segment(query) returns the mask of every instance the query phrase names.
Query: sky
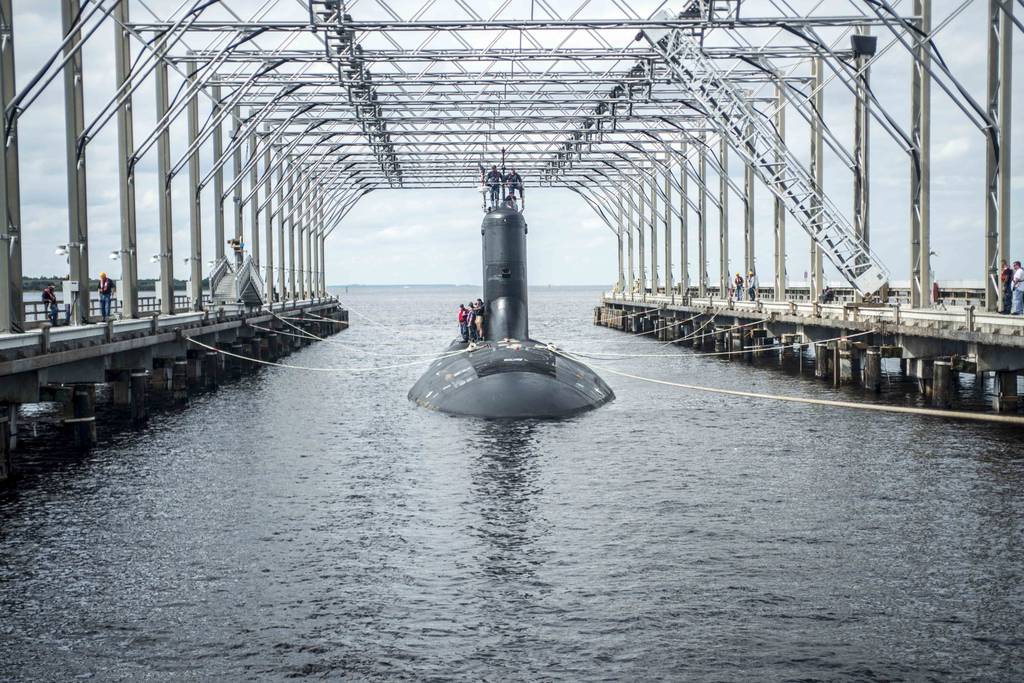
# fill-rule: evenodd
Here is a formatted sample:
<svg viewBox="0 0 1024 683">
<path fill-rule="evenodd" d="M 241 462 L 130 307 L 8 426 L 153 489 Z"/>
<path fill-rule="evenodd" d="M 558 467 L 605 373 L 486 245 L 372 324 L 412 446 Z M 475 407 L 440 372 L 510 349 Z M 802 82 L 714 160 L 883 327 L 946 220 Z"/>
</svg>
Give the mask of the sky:
<svg viewBox="0 0 1024 683">
<path fill-rule="evenodd" d="M 480 194 L 469 189 L 462 191 L 381 190 L 365 196 L 328 239 L 326 258 L 329 284 L 480 284 Z M 981 281 L 983 264 L 984 137 L 936 86 L 933 100 L 932 217 L 933 270 L 939 282 Z M 62 80 L 58 75 L 19 120 L 24 274 L 64 276 L 67 260 L 53 251 L 67 240 L 67 203 Z M 530 282 L 540 285 L 611 285 L 616 277 L 616 236 L 577 195 L 565 189 L 527 189 Z M 871 244 L 898 283 L 909 278 L 909 157 L 876 125 L 872 127 Z M 87 151 L 90 252 L 93 276 L 102 269 L 119 278 L 120 265 L 108 255 L 120 248 L 115 126 L 110 123 L 90 140 Z M 943 28 L 937 40 L 949 65 L 979 102 L 984 100 L 986 2 L 973 0 L 967 10 Z M 14 0 L 16 80 L 19 89 L 39 70 L 60 41 L 59 3 Z M 140 277 L 157 277 L 159 268 L 148 257 L 158 252 L 155 150 L 141 159 L 136 173 Z M 113 92 L 113 28 L 107 24 L 90 39 L 85 49 L 86 121 L 93 120 Z M 904 128 L 909 126 L 910 59 L 897 47 L 885 54 L 872 70 L 872 85 L 888 110 Z M 1024 259 L 1024 133 L 1018 125 L 1012 137 L 1012 253 Z M 772 202 L 767 190 L 758 186 L 755 215 L 757 227 L 756 261 L 762 282 L 770 282 L 772 258 Z M 184 174 L 173 183 L 176 277 L 186 277 L 189 227 Z M 836 136 L 852 142 L 852 97 L 839 85 L 826 89 L 826 111 Z M 850 173 L 831 155 L 826 159 L 826 192 L 843 211 L 850 212 L 853 193 Z M 808 265 L 809 240 L 791 218 L 788 231 L 788 281 L 802 281 Z M 136 145 L 142 143 L 155 120 L 153 87 L 147 83 L 138 90 L 134 100 Z M 736 198 L 730 200 L 731 272 L 742 267 L 742 207 Z M 808 130 L 791 115 L 786 139 L 802 159 L 807 159 Z M 717 215 L 709 215 L 709 272 L 712 283 L 718 281 Z M 204 254 L 212 254 L 213 205 L 210 191 L 203 194 Z M 839 0 L 793 2 L 837 14 L 850 12 L 853 3 Z M 1018 111 L 1024 35 L 1014 34 L 1015 84 Z M 962 2 L 934 0 L 935 26 Z M 172 149 L 185 149 L 184 117 L 172 127 Z M 528 16 L 530 0 L 514 0 L 503 16 Z M 768 0 L 746 0 L 743 10 L 749 17 L 770 6 Z M 390 5 L 408 15 L 420 4 L 396 0 Z M 736 182 L 742 184 L 742 167 L 735 156 L 729 165 Z M 637 12 L 652 11 L 657 3 L 636 2 Z M 695 245 L 690 248 L 690 272 L 697 272 Z M 145 12 L 133 1 L 133 18 L 146 19 Z M 204 169 L 210 166 L 208 145 L 201 158 Z M 202 102 L 200 118 L 207 116 L 209 102 Z M 712 174 L 709 184 L 717 192 L 718 182 Z M 180 81 L 172 74 L 172 93 Z"/>
</svg>

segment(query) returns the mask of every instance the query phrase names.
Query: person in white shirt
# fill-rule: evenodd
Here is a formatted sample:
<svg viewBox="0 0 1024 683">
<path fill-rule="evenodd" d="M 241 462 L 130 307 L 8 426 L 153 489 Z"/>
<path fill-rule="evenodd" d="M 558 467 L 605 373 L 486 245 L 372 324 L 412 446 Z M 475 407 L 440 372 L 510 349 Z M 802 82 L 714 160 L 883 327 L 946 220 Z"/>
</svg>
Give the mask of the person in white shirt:
<svg viewBox="0 0 1024 683">
<path fill-rule="evenodd" d="M 1013 303 L 1012 307 L 1011 314 L 1018 315 L 1024 314 L 1024 268 L 1022 268 L 1020 261 L 1015 261 L 1013 265 L 1012 290 L 1012 299 Z"/>
</svg>

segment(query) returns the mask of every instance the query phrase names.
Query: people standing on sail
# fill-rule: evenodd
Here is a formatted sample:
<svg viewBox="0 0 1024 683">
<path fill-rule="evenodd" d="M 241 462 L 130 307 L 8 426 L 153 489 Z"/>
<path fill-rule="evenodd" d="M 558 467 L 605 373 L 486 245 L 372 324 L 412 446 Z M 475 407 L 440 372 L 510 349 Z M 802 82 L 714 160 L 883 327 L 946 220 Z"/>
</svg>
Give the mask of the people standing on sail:
<svg viewBox="0 0 1024 683">
<path fill-rule="evenodd" d="M 484 318 L 485 318 L 483 301 L 479 298 L 472 304 L 473 316 L 473 323 L 475 328 L 476 338 L 477 341 L 482 341 L 485 339 L 484 330 Z"/>
<path fill-rule="evenodd" d="M 112 294 L 115 288 L 115 284 L 113 280 L 107 277 L 106 272 L 100 272 L 99 279 L 98 290 L 99 294 L 101 315 L 103 322 L 106 322 L 110 314 Z"/>
<path fill-rule="evenodd" d="M 506 176 L 505 181 L 508 195 L 507 196 L 511 201 L 513 207 L 518 196 L 521 205 L 524 199 L 524 191 L 522 178 L 513 167 Z"/>
<path fill-rule="evenodd" d="M 500 196 L 501 187 L 503 182 L 503 176 L 498 170 L 496 165 L 492 165 L 491 170 L 486 174 L 485 181 L 490 191 L 490 202 L 492 207 L 497 206 Z"/>
<path fill-rule="evenodd" d="M 469 342 L 469 332 L 468 321 L 470 312 L 464 304 L 459 305 L 458 319 L 460 334 L 463 342 Z"/>
</svg>

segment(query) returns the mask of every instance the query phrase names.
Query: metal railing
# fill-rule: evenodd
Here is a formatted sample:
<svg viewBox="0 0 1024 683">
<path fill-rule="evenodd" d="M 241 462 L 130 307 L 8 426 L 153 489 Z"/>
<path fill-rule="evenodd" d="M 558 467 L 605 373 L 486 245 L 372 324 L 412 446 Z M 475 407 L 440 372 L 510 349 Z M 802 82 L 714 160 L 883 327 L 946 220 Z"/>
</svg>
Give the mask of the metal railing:
<svg viewBox="0 0 1024 683">
<path fill-rule="evenodd" d="M 24 318 L 27 328 L 36 326 L 41 323 L 49 321 L 48 314 L 48 306 L 41 301 L 24 302 Z M 159 313 L 161 309 L 161 298 L 154 296 L 139 296 L 138 301 L 138 313 L 143 314 Z M 173 313 L 186 312 L 191 309 L 191 298 L 187 295 L 175 295 Z M 58 296 L 58 307 L 57 326 L 67 325 L 70 317 L 69 305 L 64 302 Z M 90 321 L 101 320 L 100 299 L 90 299 Z M 122 309 L 122 302 L 114 297 L 111 301 L 111 317 L 118 317 Z M 209 296 L 204 296 L 203 300 L 205 304 L 210 301 Z"/>
</svg>

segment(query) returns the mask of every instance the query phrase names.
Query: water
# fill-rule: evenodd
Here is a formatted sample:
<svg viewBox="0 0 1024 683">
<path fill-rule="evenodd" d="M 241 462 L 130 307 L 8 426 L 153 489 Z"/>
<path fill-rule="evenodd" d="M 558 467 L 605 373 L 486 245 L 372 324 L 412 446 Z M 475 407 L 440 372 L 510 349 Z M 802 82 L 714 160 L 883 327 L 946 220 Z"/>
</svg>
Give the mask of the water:
<svg viewBox="0 0 1024 683">
<path fill-rule="evenodd" d="M 325 374 L 272 368 L 196 399 L 185 410 L 156 412 L 144 428 L 113 433 L 101 426 L 102 447 L 83 457 L 40 447 L 53 416 L 43 407 L 37 439 L 27 439 L 20 482 L 0 498 L 0 678 L 5 680 L 278 679 L 293 677 L 378 679 L 561 680 L 1020 679 L 1023 668 L 1024 468 L 1019 433 L 994 426 L 698 394 L 604 374 L 618 400 L 598 411 L 562 422 L 497 423 L 448 417 L 413 407 L 404 397 L 424 366 L 356 374 Z M 337 343 L 315 344 L 285 361 L 310 366 L 374 366 L 404 361 L 389 354 L 441 350 L 454 334 L 454 305 L 477 295 L 472 289 L 352 289 L 344 299 L 388 328 L 360 320 L 334 340 L 389 356 L 363 355 Z M 641 358 L 608 363 L 635 374 L 781 394 L 860 397 L 790 373 L 713 359 L 685 359 Z M 582 349 L 623 350 L 625 335 L 590 325 L 597 290 L 533 290 L 532 336 Z"/>
</svg>

